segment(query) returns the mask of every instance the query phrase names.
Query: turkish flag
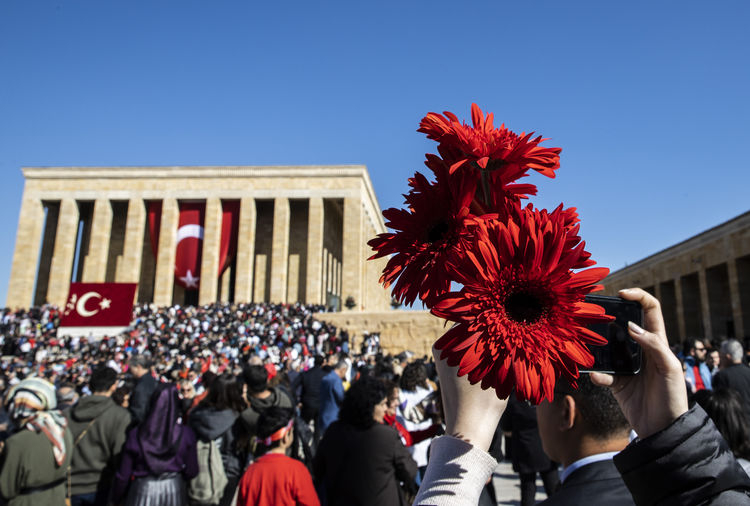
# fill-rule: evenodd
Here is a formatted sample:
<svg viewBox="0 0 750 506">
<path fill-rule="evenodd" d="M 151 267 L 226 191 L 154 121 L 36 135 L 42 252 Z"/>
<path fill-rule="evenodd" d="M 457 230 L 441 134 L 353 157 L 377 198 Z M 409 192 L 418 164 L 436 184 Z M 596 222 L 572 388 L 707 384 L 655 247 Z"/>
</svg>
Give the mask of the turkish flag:
<svg viewBox="0 0 750 506">
<path fill-rule="evenodd" d="M 99 327 L 128 326 L 132 319 L 132 311 L 137 284 L 133 283 L 71 283 L 67 300 L 61 316 L 60 327 Z"/>
<path fill-rule="evenodd" d="M 199 286 L 202 247 L 204 231 L 205 202 L 180 203 L 176 248 L 175 269 L 175 282 L 188 290 L 197 290 Z"/>
</svg>

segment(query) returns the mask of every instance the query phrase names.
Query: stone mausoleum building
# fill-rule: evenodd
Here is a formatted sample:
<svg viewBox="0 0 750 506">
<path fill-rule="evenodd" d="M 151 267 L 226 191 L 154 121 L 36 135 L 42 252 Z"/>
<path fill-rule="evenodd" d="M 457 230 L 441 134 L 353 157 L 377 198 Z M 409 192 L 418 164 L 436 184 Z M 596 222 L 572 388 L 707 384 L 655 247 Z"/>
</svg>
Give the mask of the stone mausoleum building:
<svg viewBox="0 0 750 506">
<path fill-rule="evenodd" d="M 671 342 L 678 342 L 700 337 L 711 339 L 715 344 L 727 338 L 750 340 L 750 211 L 626 267 L 611 274 L 604 281 L 606 294 L 614 295 L 621 288 L 640 286 L 656 296 L 661 301 L 667 333 Z"/>
<path fill-rule="evenodd" d="M 7 299 L 8 307 L 26 307 L 47 302 L 63 306 L 71 282 L 138 282 L 137 301 L 160 305 L 263 301 L 325 304 L 341 310 L 388 311 L 390 296 L 377 282 L 385 261 L 368 262 L 368 239 L 386 230 L 366 167 L 354 166 L 126 167 L 69 167 L 23 168 L 25 184 Z M 175 273 L 181 261 L 188 267 L 186 273 Z"/>
</svg>

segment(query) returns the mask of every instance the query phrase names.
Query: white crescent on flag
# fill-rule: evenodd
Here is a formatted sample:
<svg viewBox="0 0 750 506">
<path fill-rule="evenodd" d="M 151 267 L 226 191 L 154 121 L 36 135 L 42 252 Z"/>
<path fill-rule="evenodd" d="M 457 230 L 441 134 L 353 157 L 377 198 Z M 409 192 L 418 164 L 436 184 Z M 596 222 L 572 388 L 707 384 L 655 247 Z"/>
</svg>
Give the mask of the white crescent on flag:
<svg viewBox="0 0 750 506">
<path fill-rule="evenodd" d="M 87 301 L 91 298 L 96 297 L 101 298 L 101 295 L 96 292 L 91 291 L 82 295 L 78 300 L 76 307 L 76 311 L 83 317 L 89 317 L 94 315 L 98 313 L 99 309 L 92 311 L 86 310 L 85 306 Z"/>
<path fill-rule="evenodd" d="M 176 244 L 178 244 L 181 240 L 192 237 L 203 240 L 204 232 L 204 228 L 197 224 L 188 224 L 180 227 L 177 232 L 177 239 Z"/>
</svg>

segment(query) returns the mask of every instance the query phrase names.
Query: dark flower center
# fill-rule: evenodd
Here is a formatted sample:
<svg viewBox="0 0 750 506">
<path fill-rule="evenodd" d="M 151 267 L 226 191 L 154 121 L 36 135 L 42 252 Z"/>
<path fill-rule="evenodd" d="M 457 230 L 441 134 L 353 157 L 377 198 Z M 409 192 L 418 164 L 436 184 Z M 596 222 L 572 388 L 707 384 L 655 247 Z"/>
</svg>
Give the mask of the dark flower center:
<svg viewBox="0 0 750 506">
<path fill-rule="evenodd" d="M 435 243 L 441 241 L 449 230 L 449 225 L 446 221 L 442 221 L 433 225 L 427 232 L 427 241 L 431 243 Z"/>
<path fill-rule="evenodd" d="M 508 316 L 513 320 L 520 323 L 534 323 L 540 319 L 544 313 L 545 308 L 540 298 L 533 294 L 526 292 L 518 292 L 510 295 L 505 302 L 505 310 Z"/>
</svg>

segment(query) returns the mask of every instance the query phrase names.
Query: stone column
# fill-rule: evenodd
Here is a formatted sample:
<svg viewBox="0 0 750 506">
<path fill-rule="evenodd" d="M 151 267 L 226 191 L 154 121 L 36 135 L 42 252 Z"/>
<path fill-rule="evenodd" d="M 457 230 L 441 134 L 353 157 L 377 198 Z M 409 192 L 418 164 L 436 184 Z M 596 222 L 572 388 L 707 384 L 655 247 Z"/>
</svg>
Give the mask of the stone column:
<svg viewBox="0 0 750 506">
<path fill-rule="evenodd" d="M 75 200 L 67 198 L 61 200 L 59 217 L 50 269 L 50 279 L 47 294 L 47 301 L 52 304 L 64 306 L 69 290 L 77 236 L 79 217 L 78 207 Z"/>
<path fill-rule="evenodd" d="M 112 207 L 108 199 L 101 198 L 95 200 L 94 205 L 91 232 L 89 243 L 88 254 L 84 260 L 82 278 L 82 282 L 95 283 L 105 282 L 106 272 L 110 241 L 113 212 Z"/>
<path fill-rule="evenodd" d="M 681 282 L 681 278 L 678 276 L 674 278 L 676 308 L 676 312 L 678 323 L 678 338 L 680 342 L 683 342 L 686 338 L 687 333 L 684 315 L 685 314 L 684 309 Z"/>
<path fill-rule="evenodd" d="M 738 275 L 735 256 L 731 255 L 727 261 L 728 273 L 728 277 L 730 296 L 731 306 L 734 324 L 735 336 L 742 336 L 744 327 Z"/>
<path fill-rule="evenodd" d="M 179 217 L 179 208 L 176 198 L 165 198 L 163 201 L 157 255 L 157 261 L 155 277 L 153 302 L 158 306 L 167 306 L 172 304 L 176 251 L 176 239 Z"/>
<path fill-rule="evenodd" d="M 272 241 L 271 270 L 270 299 L 271 302 L 287 302 L 286 297 L 288 270 L 289 235 L 290 221 L 290 216 L 289 201 L 287 198 L 277 197 L 274 202 L 273 230 Z"/>
<path fill-rule="evenodd" d="M 305 302 L 309 304 L 319 304 L 324 302 L 322 299 L 323 267 L 324 263 L 323 254 L 324 212 L 323 199 L 319 197 L 313 197 L 309 199 L 308 224 L 307 259 L 307 276 Z"/>
<path fill-rule="evenodd" d="M 239 221 L 236 266 L 237 271 L 235 285 L 235 302 L 249 302 L 253 300 L 253 277 L 255 246 L 256 214 L 255 200 L 251 197 L 242 197 L 240 204 L 240 214 Z"/>
<path fill-rule="evenodd" d="M 343 221 L 342 270 L 341 288 L 342 310 L 346 309 L 343 304 L 349 296 L 353 297 L 356 303 L 354 310 L 359 310 L 362 306 L 362 293 L 361 280 L 364 258 L 364 242 L 362 220 L 362 208 L 361 199 L 346 197 L 344 201 Z"/>
<path fill-rule="evenodd" d="M 713 339 L 712 325 L 708 292 L 708 288 L 705 269 L 702 265 L 698 273 L 700 294 L 701 308 L 704 332 L 703 339 Z"/>
<path fill-rule="evenodd" d="M 17 231 L 16 243 L 12 263 L 10 279 L 6 301 L 6 306 L 12 309 L 29 307 L 32 303 L 33 292 L 40 252 L 41 235 L 44 224 L 44 206 L 39 199 L 24 195 L 21 206 Z"/>
<path fill-rule="evenodd" d="M 199 304 L 202 305 L 217 301 L 218 276 L 219 264 L 219 255 L 221 236 L 222 214 L 222 207 L 221 200 L 215 197 L 211 197 L 206 200 L 206 205 L 204 223 L 204 236 L 202 244 L 201 276 L 199 288 Z"/>
<path fill-rule="evenodd" d="M 138 283 L 140 279 L 143 246 L 145 230 L 146 216 L 145 204 L 142 199 L 134 198 L 128 202 L 128 207 L 122 258 L 116 267 L 116 273 L 115 278 L 117 282 Z"/>
</svg>

